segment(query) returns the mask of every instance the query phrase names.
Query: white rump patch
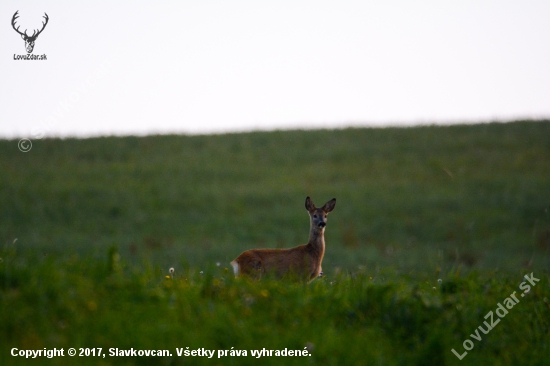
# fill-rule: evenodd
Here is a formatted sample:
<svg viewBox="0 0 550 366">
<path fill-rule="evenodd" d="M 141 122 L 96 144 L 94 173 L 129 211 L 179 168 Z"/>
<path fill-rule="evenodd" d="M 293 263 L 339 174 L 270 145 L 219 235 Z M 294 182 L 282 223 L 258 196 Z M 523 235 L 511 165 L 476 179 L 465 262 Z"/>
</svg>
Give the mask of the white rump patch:
<svg viewBox="0 0 550 366">
<path fill-rule="evenodd" d="M 232 261 L 230 264 L 233 266 L 234 274 L 237 276 L 239 273 L 239 265 L 236 261 Z"/>
</svg>

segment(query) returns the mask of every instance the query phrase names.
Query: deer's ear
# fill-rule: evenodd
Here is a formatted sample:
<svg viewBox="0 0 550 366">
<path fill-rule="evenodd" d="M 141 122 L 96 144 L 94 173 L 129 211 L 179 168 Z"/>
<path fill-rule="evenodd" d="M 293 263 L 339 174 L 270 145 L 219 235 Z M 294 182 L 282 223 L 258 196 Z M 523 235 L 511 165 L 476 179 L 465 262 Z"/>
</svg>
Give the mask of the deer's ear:
<svg viewBox="0 0 550 366">
<path fill-rule="evenodd" d="M 21 37 L 24 41 L 25 39 L 26 38 L 24 34 L 21 34 Z"/>
<path fill-rule="evenodd" d="M 306 210 L 310 211 L 310 212 L 315 210 L 316 208 L 312 200 L 311 200 L 309 196 L 306 198 L 305 205 Z"/>
<path fill-rule="evenodd" d="M 323 211 L 328 213 L 332 211 L 334 208 L 336 203 L 336 199 L 334 198 L 328 202 L 324 205 L 322 209 Z"/>
</svg>

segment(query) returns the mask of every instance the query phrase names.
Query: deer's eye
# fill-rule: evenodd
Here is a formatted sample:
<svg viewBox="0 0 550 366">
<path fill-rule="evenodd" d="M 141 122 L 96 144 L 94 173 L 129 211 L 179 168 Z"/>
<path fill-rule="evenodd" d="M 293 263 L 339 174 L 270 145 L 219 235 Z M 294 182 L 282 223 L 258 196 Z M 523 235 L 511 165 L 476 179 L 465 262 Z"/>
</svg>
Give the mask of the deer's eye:
<svg viewBox="0 0 550 366">
<path fill-rule="evenodd" d="M 315 218 L 317 218 L 317 215 L 315 214 L 312 216 Z"/>
</svg>

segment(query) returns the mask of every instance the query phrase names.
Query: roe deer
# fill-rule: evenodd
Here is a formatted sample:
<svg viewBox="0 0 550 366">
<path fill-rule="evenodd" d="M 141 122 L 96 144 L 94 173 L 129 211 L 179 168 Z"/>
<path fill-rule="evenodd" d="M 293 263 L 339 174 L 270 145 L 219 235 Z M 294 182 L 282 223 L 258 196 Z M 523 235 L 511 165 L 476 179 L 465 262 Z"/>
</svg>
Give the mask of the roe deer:
<svg viewBox="0 0 550 366">
<path fill-rule="evenodd" d="M 321 265 L 325 250 L 324 232 L 327 220 L 327 214 L 333 210 L 336 202 L 335 198 L 326 203 L 323 207 L 317 208 L 308 196 L 305 202 L 305 207 L 309 214 L 310 218 L 310 227 L 309 240 L 307 244 L 288 249 L 256 249 L 248 250 L 239 255 L 236 259 L 231 262 L 235 275 L 244 274 L 254 277 L 258 277 L 265 273 L 273 273 L 279 277 L 286 275 L 294 275 L 309 283 L 318 276 L 322 270 Z"/>
</svg>

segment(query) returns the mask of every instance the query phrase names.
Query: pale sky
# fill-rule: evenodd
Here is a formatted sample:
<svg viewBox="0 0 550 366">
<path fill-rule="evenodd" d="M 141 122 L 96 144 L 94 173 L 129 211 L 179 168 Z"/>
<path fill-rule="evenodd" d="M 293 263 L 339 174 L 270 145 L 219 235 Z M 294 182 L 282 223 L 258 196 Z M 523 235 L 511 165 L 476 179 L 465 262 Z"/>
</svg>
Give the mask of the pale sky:
<svg viewBox="0 0 550 366">
<path fill-rule="evenodd" d="M 114 134 L 181 133 L 203 133 L 267 129 L 400 125 L 501 120 L 550 117 L 550 0 L 496 1 L 391 1 L 244 1 L 240 0 L 210 1 L 22 1 L 1 0 L 0 8 L 0 137 L 84 136 Z M 20 30 L 41 28 L 44 11 L 49 15 L 49 23 L 37 39 L 33 55 L 47 55 L 47 60 L 13 60 L 18 55 L 26 55 L 24 42 L 11 26 L 12 15 L 18 10 Z"/>
</svg>

